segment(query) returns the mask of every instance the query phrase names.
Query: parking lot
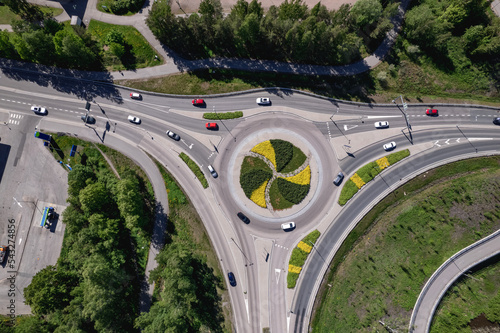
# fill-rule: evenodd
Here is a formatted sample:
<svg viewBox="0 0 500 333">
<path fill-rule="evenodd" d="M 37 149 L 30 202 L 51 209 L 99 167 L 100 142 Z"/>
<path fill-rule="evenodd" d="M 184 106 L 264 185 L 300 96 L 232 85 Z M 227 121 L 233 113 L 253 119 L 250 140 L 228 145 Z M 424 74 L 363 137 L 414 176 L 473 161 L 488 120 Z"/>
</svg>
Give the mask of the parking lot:
<svg viewBox="0 0 500 333">
<path fill-rule="evenodd" d="M 29 285 L 34 275 L 48 265 L 55 265 L 60 254 L 64 232 L 64 225 L 62 221 L 62 213 L 66 206 L 67 190 L 67 173 L 43 145 L 43 141 L 34 137 L 35 128 L 40 125 L 41 118 L 37 116 L 12 112 L 0 114 L 0 152 L 0 244 L 9 246 L 8 256 L 0 267 L 0 314 L 18 315 L 31 313 L 29 306 L 24 304 L 23 289 Z M 49 228 L 40 227 L 40 224 L 45 207 L 54 207 L 57 214 Z"/>
</svg>

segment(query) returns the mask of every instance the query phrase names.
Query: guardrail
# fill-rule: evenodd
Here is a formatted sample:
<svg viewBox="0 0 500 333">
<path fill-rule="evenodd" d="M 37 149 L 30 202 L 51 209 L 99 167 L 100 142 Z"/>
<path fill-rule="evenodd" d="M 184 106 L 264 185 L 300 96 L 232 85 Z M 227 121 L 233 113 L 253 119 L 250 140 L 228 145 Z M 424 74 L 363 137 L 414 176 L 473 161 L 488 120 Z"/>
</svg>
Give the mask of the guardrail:
<svg viewBox="0 0 500 333">
<path fill-rule="evenodd" d="M 426 295 L 429 289 L 432 284 L 447 267 L 453 263 L 456 259 L 472 250 L 496 237 L 500 237 L 500 229 L 492 234 L 480 240 L 461 250 L 455 254 L 446 261 L 437 269 L 424 286 L 418 298 L 414 308 L 412 314 L 409 325 L 409 331 L 410 333 L 414 332 L 415 326 L 415 320 L 419 310 L 421 302 Z M 449 287 L 458 277 L 463 274 L 459 274 L 453 281 L 449 281 L 445 289 L 441 292 L 436 301 L 434 305 L 429 319 L 433 319 L 432 318 L 437 306 L 442 298 Z M 496 254 L 493 254 L 474 263 L 475 265 L 490 258 Z M 431 320 L 428 320 L 425 331 L 428 332 Z"/>
</svg>

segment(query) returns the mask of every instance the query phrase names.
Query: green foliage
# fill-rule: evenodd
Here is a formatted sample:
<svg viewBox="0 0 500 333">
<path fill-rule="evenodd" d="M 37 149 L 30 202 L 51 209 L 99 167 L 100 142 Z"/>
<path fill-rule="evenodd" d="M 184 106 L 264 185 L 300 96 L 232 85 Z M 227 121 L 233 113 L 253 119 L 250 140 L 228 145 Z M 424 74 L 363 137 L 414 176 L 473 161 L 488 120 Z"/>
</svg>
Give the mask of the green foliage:
<svg viewBox="0 0 500 333">
<path fill-rule="evenodd" d="M 399 151 L 391 154 L 387 156 L 386 157 L 390 165 L 392 165 L 409 156 L 410 154 L 409 150 L 408 149 L 404 149 L 406 150 Z"/>
<path fill-rule="evenodd" d="M 26 304 L 30 305 L 31 309 L 35 314 L 44 315 L 54 312 L 56 310 L 61 310 L 68 305 L 72 298 L 70 294 L 73 288 L 78 284 L 79 280 L 78 276 L 71 272 L 59 270 L 54 266 L 47 266 L 37 273 L 33 278 L 29 286 L 24 289 L 24 295 Z"/>
<path fill-rule="evenodd" d="M 293 155 L 292 158 L 288 163 L 281 171 L 281 173 L 285 174 L 293 171 L 299 168 L 306 161 L 307 157 L 300 149 L 295 146 L 292 147 L 293 151 Z"/>
<path fill-rule="evenodd" d="M 80 191 L 79 197 L 81 202 L 82 210 L 88 213 L 90 215 L 95 213 L 93 212 L 108 210 L 111 203 L 111 197 L 109 192 L 102 183 L 93 183 L 95 184 L 90 184 Z"/>
<path fill-rule="evenodd" d="M 243 112 L 241 111 L 237 111 L 233 112 L 228 112 L 208 113 L 204 113 L 203 116 L 204 119 L 214 120 L 225 119 L 233 119 L 243 117 Z"/>
<path fill-rule="evenodd" d="M 271 185 L 269 189 L 269 194 L 270 202 L 274 210 L 281 210 L 291 208 L 294 204 L 291 202 L 285 199 L 285 198 L 281 193 L 278 187 L 278 183 L 275 179 Z"/>
<path fill-rule="evenodd" d="M 345 181 L 340 194 L 338 203 L 342 206 L 346 204 L 348 200 L 349 200 L 357 193 L 359 189 L 356 185 L 351 179 L 350 179 L 345 180 Z"/>
<path fill-rule="evenodd" d="M 301 202 L 306 197 L 309 192 L 310 186 L 309 184 L 305 185 L 302 185 L 291 182 L 283 178 L 277 178 L 277 182 L 278 186 L 280 192 L 287 201 L 297 204 Z"/>
<path fill-rule="evenodd" d="M 112 28 L 107 34 L 103 42 L 104 43 L 108 45 L 112 45 L 110 44 L 115 43 L 122 45 L 124 44 L 125 40 L 124 34 L 120 31 L 116 29 Z"/>
<path fill-rule="evenodd" d="M 360 28 L 370 25 L 379 20 L 380 16 L 381 18 L 383 8 L 379 0 L 359 0 L 354 3 L 350 12 L 350 18 L 353 19 Z"/>
<path fill-rule="evenodd" d="M 307 244 L 310 245 L 310 243 L 312 243 L 314 244 L 321 234 L 320 231 L 316 230 L 314 230 L 303 238 L 302 241 Z"/>
<path fill-rule="evenodd" d="M 289 264 L 296 266 L 301 267 L 303 266 L 308 256 L 308 253 L 305 252 L 300 249 L 301 248 L 295 247 L 292 251 L 292 253 L 290 259 Z"/>
<path fill-rule="evenodd" d="M 91 167 L 78 164 L 72 168 L 72 169 L 68 174 L 68 191 L 69 195 L 74 196 L 78 196 L 81 190 L 84 189 L 88 182 L 94 182 L 96 177 Z"/>
<path fill-rule="evenodd" d="M 293 156 L 293 146 L 290 142 L 282 140 L 276 139 L 271 139 L 270 142 L 275 152 L 276 166 L 277 172 L 281 172 L 282 169 L 289 163 Z"/>
<path fill-rule="evenodd" d="M 288 272 L 287 277 L 287 286 L 289 289 L 294 288 L 299 277 L 299 274 L 296 273 Z"/>
<path fill-rule="evenodd" d="M 180 153 L 179 156 L 188 166 L 198 179 L 204 188 L 208 188 L 208 182 L 205 177 L 205 176 L 197 164 L 188 156 L 184 153 Z"/>
<path fill-rule="evenodd" d="M 42 319 L 43 318 L 33 315 L 24 315 L 16 317 L 16 322 L 15 329 L 11 332 L 20 333 L 46 333 L 53 332 L 53 327 Z M 3 329 L 2 332 L 6 332 Z"/>
<path fill-rule="evenodd" d="M 253 192 L 263 184 L 264 182 L 269 180 L 272 176 L 272 172 L 261 169 L 253 169 L 245 173 L 240 173 L 240 184 L 246 196 L 250 198 Z"/>
</svg>

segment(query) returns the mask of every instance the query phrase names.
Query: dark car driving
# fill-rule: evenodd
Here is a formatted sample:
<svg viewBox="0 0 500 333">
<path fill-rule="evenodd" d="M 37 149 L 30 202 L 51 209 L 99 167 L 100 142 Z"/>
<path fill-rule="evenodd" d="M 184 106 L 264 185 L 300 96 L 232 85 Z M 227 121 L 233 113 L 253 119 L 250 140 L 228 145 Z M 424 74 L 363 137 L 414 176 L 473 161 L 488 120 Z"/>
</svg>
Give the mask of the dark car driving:
<svg viewBox="0 0 500 333">
<path fill-rule="evenodd" d="M 249 224 L 250 222 L 249 218 L 241 212 L 238 212 L 237 215 L 244 223 Z"/>
<path fill-rule="evenodd" d="M 237 282 L 236 284 L 236 280 L 234 274 L 231 272 L 228 273 L 228 278 L 231 286 L 234 286 L 232 287 L 236 286 Z"/>
</svg>

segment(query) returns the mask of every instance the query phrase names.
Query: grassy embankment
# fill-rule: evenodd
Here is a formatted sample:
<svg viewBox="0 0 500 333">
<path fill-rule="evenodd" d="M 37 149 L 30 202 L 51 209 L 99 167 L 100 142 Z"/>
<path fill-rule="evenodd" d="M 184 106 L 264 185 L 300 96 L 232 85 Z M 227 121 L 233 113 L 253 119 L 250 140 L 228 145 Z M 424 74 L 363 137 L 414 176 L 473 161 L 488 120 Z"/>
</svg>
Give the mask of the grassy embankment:
<svg viewBox="0 0 500 333">
<path fill-rule="evenodd" d="M 500 196 L 500 176 L 499 157 L 460 161 L 426 172 L 393 192 L 370 211 L 350 234 L 335 257 L 323 282 L 316 305 L 312 325 L 315 332 L 354 332 L 385 329 L 378 321 L 383 321 L 393 329 L 403 330 L 407 329 L 411 311 L 424 283 L 445 260 L 461 249 L 500 228 Z"/>
</svg>

